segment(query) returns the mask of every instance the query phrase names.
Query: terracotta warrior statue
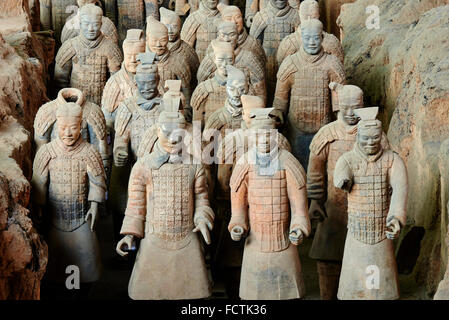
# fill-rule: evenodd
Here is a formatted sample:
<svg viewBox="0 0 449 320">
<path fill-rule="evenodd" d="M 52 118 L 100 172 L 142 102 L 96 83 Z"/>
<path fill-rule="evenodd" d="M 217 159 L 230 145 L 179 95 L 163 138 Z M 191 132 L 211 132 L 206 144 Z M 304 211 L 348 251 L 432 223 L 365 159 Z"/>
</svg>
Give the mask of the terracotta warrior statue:
<svg viewBox="0 0 449 320">
<path fill-rule="evenodd" d="M 69 39 L 76 37 L 80 34 L 80 10 L 78 10 L 76 14 L 71 18 L 66 21 L 62 30 L 61 37 L 61 43 L 63 43 Z M 103 16 L 101 26 L 101 31 L 105 37 L 116 43 L 118 42 L 118 37 L 117 30 L 113 22 L 107 17 Z M 77 0 L 78 6 L 80 8 L 87 4 L 95 4 L 99 2 L 99 0 Z"/>
<path fill-rule="evenodd" d="M 157 0 L 117 0 L 117 8 L 118 14 L 117 25 L 119 36 L 120 43 L 124 40 L 127 34 L 127 30 L 132 29 L 145 29 L 145 22 L 147 17 L 151 16 L 158 20 L 159 18 L 159 10 L 158 12 L 159 5 Z"/>
<path fill-rule="evenodd" d="M 273 106 L 286 117 L 286 135 L 292 146 L 293 153 L 299 160 L 305 169 L 307 166 L 309 154 L 309 145 L 316 132 L 323 126 L 332 121 L 332 116 L 329 82 L 345 83 L 345 75 L 343 65 L 336 57 L 325 53 L 321 45 L 322 41 L 322 24 L 319 20 L 313 19 L 301 23 L 301 33 L 303 45 L 300 51 L 287 57 L 281 65 L 277 77 L 276 91 Z"/>
<path fill-rule="evenodd" d="M 273 300 L 302 298 L 305 294 L 305 290 L 297 246 L 309 235 L 311 228 L 308 216 L 306 184 L 306 175 L 303 168 L 291 153 L 278 147 L 272 140 L 277 137 L 275 126 L 276 122 L 270 114 L 273 108 L 253 109 L 252 129 L 256 133 L 252 135 L 256 139 L 250 149 L 237 162 L 230 181 L 231 193 L 232 217 L 228 227 L 232 240 L 239 241 L 246 236 L 241 275 L 240 290 L 239 294 L 242 299 L 260 300 L 273 299 Z"/>
<path fill-rule="evenodd" d="M 181 26 L 182 26 L 180 17 L 173 11 L 167 9 L 161 6 L 160 11 L 160 21 L 167 27 L 168 31 L 168 37 L 169 41 L 167 45 L 170 52 L 174 55 L 179 59 L 181 59 L 184 66 L 189 69 L 191 76 L 191 81 L 190 88 L 195 88 L 197 83 L 196 79 L 196 75 L 198 70 L 199 64 L 199 60 L 197 55 L 194 49 L 183 40 L 180 37 Z"/>
<path fill-rule="evenodd" d="M 297 52 L 301 49 L 302 45 L 301 29 L 299 27 L 295 32 L 283 39 L 277 51 L 277 62 L 279 66 L 286 57 Z M 340 60 L 343 65 L 344 61 L 344 51 L 338 38 L 332 34 L 323 31 L 323 37 L 322 46 L 325 53 L 333 55 Z M 301 22 L 310 19 L 315 19 L 319 20 L 320 16 L 318 2 L 314 0 L 306 0 L 302 2 L 301 1 L 299 13 Z"/>
<path fill-rule="evenodd" d="M 246 0 L 245 3 L 245 21 L 248 28 L 251 28 L 252 23 L 255 15 L 266 7 L 269 0 Z M 289 0 L 289 4 L 292 8 L 296 9 L 300 8 L 299 7 L 300 0 Z"/>
<path fill-rule="evenodd" d="M 133 97 L 137 91 L 137 87 L 135 79 L 136 69 L 138 64 L 137 57 L 140 53 L 145 53 L 145 41 L 143 31 L 138 29 L 129 29 L 127 32 L 127 36 L 123 43 L 123 48 L 124 60 L 122 64 L 121 69 L 109 78 L 103 90 L 102 103 L 102 109 L 105 116 L 109 133 L 113 132 L 117 107 L 126 99 Z M 113 141 L 113 135 L 109 138 Z"/>
<path fill-rule="evenodd" d="M 81 31 L 79 35 L 74 38 L 67 40 L 58 51 L 55 61 L 55 71 L 54 75 L 55 83 L 58 88 L 74 87 L 79 89 L 85 94 L 86 100 L 94 103 L 100 106 L 103 89 L 110 75 L 118 71 L 123 60 L 121 52 L 117 45 L 109 39 L 105 38 L 101 32 L 102 18 L 103 14 L 101 8 L 92 4 L 87 4 L 80 8 L 80 25 Z"/>
<path fill-rule="evenodd" d="M 208 46 L 212 40 L 216 38 L 217 35 L 216 26 L 220 18 L 220 14 L 217 8 L 218 0 L 199 0 L 201 3 L 200 9 L 190 14 L 185 21 L 182 27 L 181 34 L 181 39 L 194 48 L 198 56 L 200 62 L 203 60 Z"/>
<path fill-rule="evenodd" d="M 81 128 L 83 120 L 83 111 L 78 103 L 69 102 L 59 106 L 56 112 L 58 138 L 42 146 L 38 151 L 34 160 L 32 184 L 32 197 L 40 216 L 44 213 L 44 221 L 48 221 L 48 230 L 46 236 L 49 252 L 49 259 L 47 267 L 48 281 L 64 284 L 67 278 L 66 268 L 71 265 L 78 266 L 81 285 L 94 282 L 100 278 L 101 270 L 100 250 L 97 238 L 94 230 L 96 221 L 99 216 L 99 204 L 104 202 L 106 190 L 105 174 L 100 153 L 90 144 L 81 137 Z"/>
<path fill-rule="evenodd" d="M 408 185 L 406 168 L 404 163 L 397 153 L 382 147 L 382 123 L 375 119 L 379 108 L 356 109 L 357 114 L 362 120 L 358 123 L 357 140 L 352 150 L 343 154 L 337 161 L 334 173 L 333 182 L 334 186 L 348 192 L 348 228 L 343 257 L 338 293 L 338 299 L 343 300 L 363 299 L 368 300 L 386 300 L 399 298 L 398 276 L 393 239 L 397 238 L 406 222 L 406 209 Z"/>
<path fill-rule="evenodd" d="M 40 18 L 42 30 L 54 30 L 54 38 L 58 44 L 61 38 L 61 32 L 65 23 L 67 19 L 77 11 L 77 0 L 39 0 L 40 12 Z"/>
<path fill-rule="evenodd" d="M 70 102 L 74 103 L 80 107 L 82 111 L 81 134 L 82 138 L 93 145 L 100 154 L 105 169 L 109 167 L 109 161 L 106 130 L 106 122 L 100 107 L 90 102 L 86 101 L 82 92 L 75 88 L 66 88 L 60 90 L 56 99 L 45 104 L 40 107 L 36 115 L 34 122 L 34 139 L 36 146 L 36 151 L 44 145 L 58 138 L 57 123 L 57 113 L 60 108 Z"/>
<path fill-rule="evenodd" d="M 157 122 L 151 126 L 152 127 L 147 128 L 141 138 L 137 153 L 137 158 L 143 157 L 143 156 L 152 152 L 157 144 L 158 138 L 157 132 L 158 128 Z M 185 99 L 181 91 L 181 80 L 167 80 L 165 85 L 166 91 L 163 96 L 161 104 L 162 110 L 166 109 L 165 108 L 164 101 L 171 101 L 174 99 L 180 99 L 180 111 L 184 116 L 184 111 Z M 185 126 L 185 131 L 190 134 L 193 134 L 193 128 L 191 123 L 187 122 Z M 182 142 L 187 144 L 186 148 L 189 152 L 193 150 L 191 143 L 193 143 L 186 138 Z M 171 104 L 172 103 L 168 104 L 168 108 L 171 108 Z"/>
<path fill-rule="evenodd" d="M 229 42 L 222 42 L 217 39 L 212 42 L 214 54 L 214 61 L 217 68 L 213 78 L 204 81 L 199 83 L 192 95 L 192 99 L 191 101 L 193 113 L 193 121 L 201 121 L 201 128 L 203 128 L 209 117 L 212 113 L 223 106 L 227 98 L 226 90 L 227 74 L 226 66 L 234 64 L 234 50 L 232 46 Z"/>
<path fill-rule="evenodd" d="M 117 252 L 121 255 L 127 255 L 126 250 L 133 247 L 136 239 L 141 238 L 140 245 L 128 289 L 129 296 L 133 299 L 197 299 L 209 297 L 211 293 L 211 285 L 209 280 L 203 253 L 203 247 L 198 230 L 206 243 L 210 245 L 210 232 L 213 228 L 214 214 L 209 205 L 207 194 L 207 185 L 203 164 L 193 164 L 190 154 L 182 154 L 180 146 L 182 142 L 177 132 L 185 128 L 186 122 L 182 114 L 178 112 L 180 99 L 174 99 L 171 111 L 163 110 L 158 119 L 158 141 L 154 151 L 138 160 L 132 170 L 129 185 L 129 198 L 121 233 L 124 237 L 117 245 Z"/>
<path fill-rule="evenodd" d="M 254 55 L 255 59 L 265 65 L 266 59 L 265 52 L 260 42 L 256 40 L 253 36 L 249 35 L 244 26 L 243 16 L 238 6 L 233 5 L 231 6 L 220 3 L 217 7 L 221 14 L 222 20 L 231 22 L 235 23 L 238 29 L 238 38 L 236 48 L 240 47 L 245 50 L 251 51 Z"/>
<path fill-rule="evenodd" d="M 185 66 L 183 61 L 178 54 L 170 52 L 168 48 L 169 39 L 167 27 L 162 23 L 151 17 L 147 17 L 147 23 L 146 36 L 147 50 L 156 54 L 156 61 L 159 74 L 159 87 L 158 89 L 160 94 L 165 94 L 165 89 L 164 85 L 167 80 L 181 80 L 182 86 L 182 91 L 186 99 L 186 108 L 187 118 L 190 118 L 191 109 L 190 111 L 191 83 L 191 76 L 190 69 Z"/>
<path fill-rule="evenodd" d="M 358 118 L 354 111 L 364 106 L 363 99 L 363 92 L 359 87 L 351 85 L 342 85 L 332 82 L 330 85 L 334 99 L 333 104 L 333 111 L 338 111 L 338 119 L 322 127 L 313 138 L 310 147 L 310 154 L 307 175 L 307 184 L 308 198 L 312 200 L 308 211 L 310 217 L 319 221 L 315 234 L 309 256 L 317 261 L 321 300 L 332 300 L 337 298 L 339 278 L 347 229 L 347 197 L 343 191 L 334 187 L 333 180 L 335 165 L 340 156 L 352 149 L 356 140 Z M 388 149 L 388 142 L 384 135 L 383 144 Z"/>
<path fill-rule="evenodd" d="M 255 15 L 249 34 L 261 42 L 267 58 L 266 70 L 267 80 L 267 93 L 269 98 L 273 96 L 276 84 L 276 76 L 279 67 L 276 60 L 277 49 L 284 38 L 294 32 L 300 23 L 299 15 L 297 10 L 292 8 L 288 3 L 288 0 L 269 0 L 269 1 L 266 7 Z"/>
<path fill-rule="evenodd" d="M 137 70 L 135 78 L 137 84 L 138 90 L 132 97 L 127 99 L 119 106 L 115 123 L 115 134 L 113 154 L 115 166 L 120 167 L 127 164 L 129 157 L 129 146 L 131 150 L 131 162 L 134 163 L 137 159 L 137 152 L 141 141 L 141 137 L 148 128 L 155 124 L 161 112 L 161 99 L 157 88 L 159 80 L 157 65 L 155 62 L 155 54 L 151 52 L 139 54 L 138 60 L 142 63 L 137 66 Z"/>
<path fill-rule="evenodd" d="M 255 94 L 265 99 L 266 95 L 265 78 L 265 69 L 263 61 L 259 61 L 254 57 L 256 57 L 252 51 L 246 50 L 241 47 L 237 47 L 238 35 L 238 30 L 236 25 L 234 22 L 222 21 L 217 26 L 218 33 L 217 38 L 218 41 L 227 42 L 231 43 L 231 44 L 234 49 L 234 65 L 245 72 L 248 76 L 251 89 Z M 214 72 L 216 69 L 216 65 L 214 62 L 214 54 L 212 45 L 209 45 L 205 56 L 199 67 L 197 76 L 199 83 L 214 76 Z"/>
</svg>

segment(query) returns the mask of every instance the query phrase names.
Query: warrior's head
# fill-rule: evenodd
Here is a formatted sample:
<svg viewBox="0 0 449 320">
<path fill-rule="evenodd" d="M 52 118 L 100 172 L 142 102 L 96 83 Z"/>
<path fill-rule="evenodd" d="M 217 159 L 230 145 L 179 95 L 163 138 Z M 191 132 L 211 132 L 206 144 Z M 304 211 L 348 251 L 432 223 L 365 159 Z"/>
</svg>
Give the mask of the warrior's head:
<svg viewBox="0 0 449 320">
<path fill-rule="evenodd" d="M 221 21 L 217 26 L 217 40 L 225 42 L 229 42 L 232 46 L 235 49 L 237 45 L 238 37 L 239 33 L 236 25 L 234 22 L 226 21 Z"/>
<path fill-rule="evenodd" d="M 288 0 L 270 0 L 270 2 L 276 9 L 281 10 L 285 8 L 288 4 Z"/>
<path fill-rule="evenodd" d="M 128 29 L 126 38 L 123 42 L 124 62 L 125 69 L 129 72 L 135 74 L 138 63 L 137 58 L 138 55 L 145 52 L 145 42 L 144 38 L 143 31 L 139 29 Z"/>
<path fill-rule="evenodd" d="M 308 20 L 302 21 L 300 26 L 301 30 L 301 37 L 303 45 L 304 50 L 307 54 L 314 55 L 318 54 L 322 50 L 323 34 L 323 24 L 319 20 L 315 19 L 310 19 Z"/>
<path fill-rule="evenodd" d="M 255 142 L 257 147 L 257 151 L 264 154 L 268 153 L 273 150 L 274 147 L 276 147 L 277 134 L 276 127 L 276 117 L 272 113 L 275 108 L 256 108 L 251 110 L 250 116 L 251 120 L 251 124 L 250 128 L 251 132 L 250 137 L 256 138 L 256 140 L 251 141 L 252 139 L 249 140 L 249 144 L 251 145 Z M 242 96 L 242 102 L 246 100 L 248 96 Z"/>
<path fill-rule="evenodd" d="M 161 56 L 165 54 L 168 50 L 167 45 L 169 40 L 167 27 L 162 23 L 157 20 L 150 15 L 147 19 L 146 38 L 147 36 L 147 45 L 150 51 L 155 53 L 156 55 Z"/>
<path fill-rule="evenodd" d="M 165 25 L 168 30 L 168 34 L 169 42 L 175 42 L 179 37 L 181 29 L 181 21 L 180 17 L 173 11 L 162 7 L 159 9 L 160 13 L 160 21 Z"/>
<path fill-rule="evenodd" d="M 368 108 L 357 109 L 356 112 L 357 116 L 361 119 L 358 124 L 357 138 L 357 142 L 360 149 L 367 155 L 374 155 L 378 153 L 382 148 L 381 142 L 382 138 L 382 122 L 376 119 L 378 111 L 378 107 L 372 107 Z"/>
<path fill-rule="evenodd" d="M 182 142 L 186 126 L 186 121 L 183 115 L 180 111 L 181 103 L 180 97 L 167 97 L 163 99 L 163 105 L 164 109 L 159 116 L 157 123 L 158 128 L 157 133 L 160 144 L 165 151 L 170 154 L 179 154 L 182 149 Z"/>
<path fill-rule="evenodd" d="M 101 8 L 93 4 L 86 4 L 80 8 L 80 26 L 81 34 L 87 39 L 92 41 L 97 39 L 100 36 L 102 23 L 103 12 Z"/>
<path fill-rule="evenodd" d="M 222 77 L 225 78 L 227 77 L 227 71 L 226 66 L 234 64 L 234 49 L 230 42 L 226 42 L 220 41 L 216 39 L 211 42 L 214 53 L 214 62 L 217 68 L 216 72 Z"/>
<path fill-rule="evenodd" d="M 72 102 L 68 102 L 59 106 L 56 112 L 57 124 L 58 136 L 61 141 L 67 146 L 72 146 L 77 142 L 80 137 L 81 132 L 82 112 L 81 107 L 77 104 Z"/>
<path fill-rule="evenodd" d="M 210 10 L 216 10 L 217 8 L 218 0 L 200 0 L 202 5 L 206 8 Z"/>
<path fill-rule="evenodd" d="M 157 96 L 158 94 L 158 84 L 159 80 L 157 64 L 156 66 L 155 61 L 155 53 L 151 52 L 139 53 L 137 60 L 141 63 L 137 66 L 135 78 L 138 90 L 140 94 L 144 99 L 149 100 Z"/>
<path fill-rule="evenodd" d="M 248 92 L 248 82 L 245 73 L 241 70 L 231 65 L 226 65 L 227 75 L 227 81 L 226 86 L 227 98 L 230 104 L 234 107 L 242 107 L 241 96 L 246 95 Z"/>
<path fill-rule="evenodd" d="M 245 123 L 247 129 L 251 127 L 252 118 L 251 117 L 251 113 L 254 109 L 258 109 L 265 108 L 265 104 L 262 98 L 261 98 L 257 96 L 243 95 L 241 96 L 242 106 L 242 118 Z"/>
<path fill-rule="evenodd" d="M 241 34 L 244 30 L 244 21 L 243 16 L 240 10 L 237 6 L 230 5 L 226 5 L 222 3 L 219 3 L 217 7 L 221 14 L 222 18 L 222 20 L 235 23 L 237 27 L 238 33 Z"/>
<path fill-rule="evenodd" d="M 339 111 L 342 120 L 349 125 L 353 125 L 357 124 L 360 119 L 356 115 L 354 111 L 355 109 L 364 108 L 363 91 L 359 87 L 352 85 L 344 85 L 334 82 L 329 83 L 329 87 L 332 91 L 332 103 L 333 111 Z"/>
<path fill-rule="evenodd" d="M 310 19 L 318 19 L 318 21 L 320 17 L 319 8 L 318 2 L 314 0 L 304 0 L 306 1 L 302 1 L 299 7 L 299 11 L 300 19 L 301 22 L 306 21 Z"/>
</svg>

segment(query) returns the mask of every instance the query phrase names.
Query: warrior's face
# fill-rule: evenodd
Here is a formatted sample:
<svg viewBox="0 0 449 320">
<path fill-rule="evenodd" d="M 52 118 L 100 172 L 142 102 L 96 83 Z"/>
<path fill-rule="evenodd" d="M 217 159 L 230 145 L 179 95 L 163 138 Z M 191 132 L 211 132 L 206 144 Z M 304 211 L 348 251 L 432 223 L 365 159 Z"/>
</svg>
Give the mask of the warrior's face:
<svg viewBox="0 0 449 320">
<path fill-rule="evenodd" d="M 234 57 L 232 53 L 223 51 L 219 50 L 221 51 L 216 52 L 214 57 L 214 61 L 217 67 L 217 71 L 216 72 L 221 76 L 225 78 L 227 77 L 227 73 L 226 66 L 229 65 L 233 65 L 234 61 Z"/>
<path fill-rule="evenodd" d="M 157 96 L 158 92 L 157 88 L 158 84 L 158 77 L 157 73 L 141 73 L 137 72 L 135 77 L 136 83 L 139 91 L 141 95 L 144 99 L 149 100 Z"/>
<path fill-rule="evenodd" d="M 158 138 L 162 147 L 167 153 L 172 154 L 178 154 L 182 149 L 182 142 L 184 130 L 184 125 L 177 123 L 172 123 L 168 122 L 170 123 L 165 123 L 159 124 L 158 129 Z"/>
<path fill-rule="evenodd" d="M 134 74 L 136 73 L 136 69 L 138 64 L 137 57 L 139 53 L 144 53 L 145 51 L 145 46 L 144 42 L 138 43 L 140 42 L 135 42 L 133 43 L 125 43 L 123 47 L 124 55 L 124 64 L 127 71 L 132 73 Z"/>
<path fill-rule="evenodd" d="M 58 117 L 57 122 L 58 136 L 66 146 L 73 146 L 80 136 L 81 124 L 81 117 L 65 116 L 63 117 Z"/>
<path fill-rule="evenodd" d="M 241 13 L 240 12 L 236 12 L 233 14 L 229 14 L 225 16 L 221 16 L 224 21 L 234 22 L 236 24 L 238 31 L 239 34 L 242 33 L 244 26 L 244 21 Z"/>
<path fill-rule="evenodd" d="M 227 95 L 229 103 L 234 107 L 242 106 L 241 105 L 241 96 L 245 94 L 247 94 L 248 90 L 246 79 L 233 79 L 235 80 L 228 81 L 226 87 Z"/>
<path fill-rule="evenodd" d="M 167 27 L 168 31 L 168 36 L 169 42 L 175 42 L 179 37 L 181 29 L 181 25 L 180 20 L 174 19 L 166 19 L 160 21 Z"/>
<path fill-rule="evenodd" d="M 86 39 L 90 40 L 94 40 L 98 38 L 100 36 L 102 23 L 102 17 L 98 15 L 89 15 L 85 14 L 80 16 L 80 29 L 82 34 Z"/>
<path fill-rule="evenodd" d="M 367 155 L 373 155 L 379 152 L 381 148 L 382 129 L 377 127 L 359 127 L 357 135 L 357 141 L 361 149 Z"/>
<path fill-rule="evenodd" d="M 276 8 L 280 10 L 285 8 L 287 5 L 288 4 L 288 0 L 270 0 L 271 4 Z"/>
<path fill-rule="evenodd" d="M 215 10 L 217 8 L 218 0 L 202 0 L 202 4 L 207 8 L 211 10 Z"/>
<path fill-rule="evenodd" d="M 271 130 L 267 128 L 265 129 L 257 129 L 256 134 L 257 151 L 260 153 L 265 154 L 271 152 L 271 151 L 275 146 L 275 141 L 276 135 L 273 134 L 275 130 Z"/>
<path fill-rule="evenodd" d="M 221 41 L 231 43 L 232 47 L 235 48 L 237 43 L 238 37 L 238 33 L 237 28 L 223 27 L 218 30 L 217 38 Z"/>
<path fill-rule="evenodd" d="M 318 27 L 312 26 L 309 26 L 301 28 L 301 36 L 303 44 L 304 51 L 309 54 L 312 55 L 318 54 L 320 52 L 322 45 L 323 38 L 322 34 L 322 30 Z"/>
<path fill-rule="evenodd" d="M 168 33 L 158 32 L 154 32 L 152 33 L 147 33 L 147 44 L 150 50 L 156 54 L 156 55 L 160 56 L 166 53 L 167 49 L 167 45 L 169 40 Z"/>
<path fill-rule="evenodd" d="M 358 104 L 344 104 L 340 103 L 339 106 L 340 111 L 339 111 L 342 115 L 343 120 L 349 125 L 356 125 L 359 121 L 360 120 L 356 115 L 353 110 L 356 109 L 363 107 Z"/>
</svg>

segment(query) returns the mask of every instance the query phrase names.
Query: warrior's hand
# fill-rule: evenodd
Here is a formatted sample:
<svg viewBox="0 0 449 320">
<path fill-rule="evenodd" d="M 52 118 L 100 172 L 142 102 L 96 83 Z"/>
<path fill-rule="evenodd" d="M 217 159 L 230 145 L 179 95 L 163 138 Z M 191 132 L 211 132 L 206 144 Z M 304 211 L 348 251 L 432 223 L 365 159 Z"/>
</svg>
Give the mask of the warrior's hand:
<svg viewBox="0 0 449 320">
<path fill-rule="evenodd" d="M 337 187 L 345 191 L 350 192 L 352 187 L 352 181 L 348 179 L 343 179 L 338 183 Z"/>
<path fill-rule="evenodd" d="M 116 247 L 116 251 L 119 255 L 123 257 L 128 255 L 128 252 L 127 252 L 123 250 L 127 250 L 133 247 L 134 237 L 133 235 L 127 235 L 119 241 Z"/>
<path fill-rule="evenodd" d="M 242 238 L 244 233 L 244 229 L 240 226 L 236 225 L 238 226 L 234 226 L 231 231 L 231 239 L 234 241 L 240 241 Z"/>
<path fill-rule="evenodd" d="M 126 165 L 128 158 L 128 152 L 124 150 L 121 150 L 117 152 L 114 158 L 115 166 L 120 167 L 122 167 Z"/>
<path fill-rule="evenodd" d="M 387 226 L 386 224 L 387 229 L 386 234 L 387 238 L 391 240 L 396 239 L 399 235 L 401 230 L 401 226 L 399 220 L 393 216 L 390 216 L 387 220 Z"/>
<path fill-rule="evenodd" d="M 249 15 L 246 19 L 246 25 L 248 28 L 252 28 L 251 27 L 253 20 L 254 16 L 252 14 L 250 17 Z"/>
<path fill-rule="evenodd" d="M 90 228 L 93 233 L 95 226 L 97 218 L 98 210 L 98 203 L 93 201 L 92 200 L 90 208 L 87 213 L 85 219 L 86 222 L 88 222 L 90 218 L 90 227 Z"/>
<path fill-rule="evenodd" d="M 325 210 L 321 204 L 318 200 L 311 200 L 311 203 L 309 209 L 309 216 L 310 220 L 317 220 L 321 222 L 325 220 L 327 217 Z"/>
<path fill-rule="evenodd" d="M 208 243 L 208 246 L 211 242 L 210 235 L 210 230 L 212 230 L 213 226 L 211 222 L 204 220 L 200 220 L 196 226 L 193 230 L 193 232 L 197 232 L 200 231 L 207 245 Z"/>
<path fill-rule="evenodd" d="M 290 242 L 294 245 L 298 245 L 302 243 L 303 241 L 303 235 L 302 231 L 298 228 L 293 230 L 292 230 L 289 235 Z"/>
</svg>

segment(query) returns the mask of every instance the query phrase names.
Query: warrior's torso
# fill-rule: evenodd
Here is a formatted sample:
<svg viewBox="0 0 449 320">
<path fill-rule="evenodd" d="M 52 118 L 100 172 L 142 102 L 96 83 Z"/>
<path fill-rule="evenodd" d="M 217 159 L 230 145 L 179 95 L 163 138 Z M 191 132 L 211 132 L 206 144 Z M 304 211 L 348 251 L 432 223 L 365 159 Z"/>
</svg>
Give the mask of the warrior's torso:
<svg viewBox="0 0 449 320">
<path fill-rule="evenodd" d="M 88 167 L 89 148 L 92 147 L 86 142 L 81 142 L 80 145 L 71 151 L 67 151 L 59 145 L 60 141 L 54 141 L 48 144 L 48 151 L 52 157 L 49 163 L 49 184 L 48 195 L 52 224 L 58 229 L 65 231 L 72 231 L 84 224 L 85 215 L 89 208 L 87 196 L 89 190 Z"/>
<path fill-rule="evenodd" d="M 173 55 L 182 57 L 189 65 L 192 74 L 192 78 L 195 77 L 197 71 L 199 66 L 199 62 L 198 57 L 194 49 L 190 47 L 187 43 L 180 39 L 178 39 L 178 41 L 174 43 L 169 43 L 169 49 L 172 53 Z"/>
<path fill-rule="evenodd" d="M 131 114 L 131 118 L 128 124 L 128 128 L 130 131 L 130 140 L 131 150 L 133 154 L 134 159 L 137 159 L 137 152 L 141 143 L 141 139 L 144 134 L 146 130 L 156 123 L 158 118 L 161 111 L 159 98 L 157 98 L 157 102 L 155 106 L 150 110 L 145 110 L 136 104 L 135 99 L 130 99 L 126 100 L 124 104 L 125 104 Z"/>
<path fill-rule="evenodd" d="M 207 92 L 207 96 L 200 102 L 198 106 L 191 105 L 195 108 L 194 113 L 198 112 L 203 113 L 202 117 L 206 123 L 211 114 L 223 106 L 227 98 L 226 88 L 226 84 L 221 84 L 214 78 L 212 78 L 200 83 L 196 90 L 203 90 Z M 196 118 L 195 114 L 193 118 Z M 203 87 L 199 89 L 198 87 Z"/>
<path fill-rule="evenodd" d="M 389 171 L 393 163 L 394 157 L 394 153 L 389 150 L 384 150 L 380 158 L 375 161 L 368 161 L 364 159 L 360 152 L 354 148 L 354 150 L 344 155 L 347 162 L 352 171 L 353 177 L 353 185 L 351 191 L 348 195 L 348 230 L 355 239 L 367 244 L 375 244 L 386 239 L 386 219 L 389 211 L 391 190 L 389 183 Z"/>
<path fill-rule="evenodd" d="M 265 252 L 272 252 L 284 250 L 289 246 L 289 225 L 290 213 L 289 202 L 287 192 L 287 183 L 285 170 L 277 170 L 273 176 L 263 176 L 258 174 L 257 167 L 252 165 L 248 172 L 248 195 L 250 232 L 260 244 L 260 251 Z"/>
<path fill-rule="evenodd" d="M 186 69 L 186 65 L 183 65 L 184 61 L 177 58 L 177 55 L 167 52 L 161 59 L 161 60 L 157 62 L 157 65 L 159 77 L 159 82 L 158 89 L 160 94 L 162 95 L 166 92 L 165 85 L 166 80 L 181 80 L 183 89 L 185 87 L 189 88 L 190 84 L 190 70 Z"/>
<path fill-rule="evenodd" d="M 291 88 L 290 101 L 290 105 L 288 113 L 288 119 L 290 124 L 304 132 L 309 133 L 316 133 L 321 127 L 330 122 L 331 118 L 330 92 L 328 86 L 330 82 L 330 69 L 328 61 L 330 56 L 325 54 L 315 62 L 311 63 L 301 58 L 299 51 L 298 53 L 291 56 L 292 62 L 294 63 L 296 70 Z"/>
<path fill-rule="evenodd" d="M 100 105 L 102 96 L 103 89 L 109 76 L 109 71 L 108 62 L 110 58 L 108 54 L 112 51 L 111 46 L 112 42 L 104 37 L 97 47 L 90 49 L 84 46 L 81 42 L 76 40 L 79 37 L 72 39 L 72 45 L 76 53 L 72 60 L 72 71 L 70 79 L 70 86 L 80 89 L 85 95 L 86 99 Z"/>
<path fill-rule="evenodd" d="M 194 199 L 194 191 L 195 173 L 196 167 L 188 164 L 177 164 L 165 163 L 157 170 L 153 169 L 151 173 L 152 181 L 152 197 L 151 206 L 148 207 L 146 220 L 147 224 L 146 233 L 153 234 L 158 238 L 163 241 L 168 248 L 175 249 L 188 237 L 193 229 Z"/>
</svg>

